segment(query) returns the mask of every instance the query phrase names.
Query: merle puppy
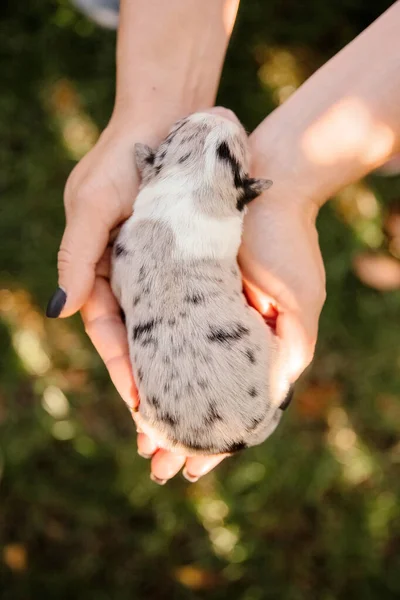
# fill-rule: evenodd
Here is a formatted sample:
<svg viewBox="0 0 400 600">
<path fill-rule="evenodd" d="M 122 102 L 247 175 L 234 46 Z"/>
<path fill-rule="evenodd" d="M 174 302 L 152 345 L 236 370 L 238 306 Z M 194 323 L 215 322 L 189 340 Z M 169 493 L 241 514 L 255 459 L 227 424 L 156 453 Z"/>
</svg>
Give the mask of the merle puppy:
<svg viewBox="0 0 400 600">
<path fill-rule="evenodd" d="M 247 136 L 240 122 L 205 112 L 194 114 L 177 122 L 156 151 L 140 143 L 135 146 L 136 163 L 142 177 L 142 185 L 134 204 L 133 214 L 122 227 L 114 246 L 112 264 L 112 288 L 125 314 L 132 367 L 140 398 L 139 412 L 134 417 L 144 432 L 160 441 L 163 447 L 189 454 L 229 453 L 262 442 L 275 428 L 281 416 L 282 392 L 278 398 L 273 385 L 277 351 L 274 335 L 257 312 L 248 305 L 242 291 L 241 277 L 237 262 L 246 205 L 271 185 L 271 181 L 249 178 L 248 173 L 249 153 Z"/>
</svg>

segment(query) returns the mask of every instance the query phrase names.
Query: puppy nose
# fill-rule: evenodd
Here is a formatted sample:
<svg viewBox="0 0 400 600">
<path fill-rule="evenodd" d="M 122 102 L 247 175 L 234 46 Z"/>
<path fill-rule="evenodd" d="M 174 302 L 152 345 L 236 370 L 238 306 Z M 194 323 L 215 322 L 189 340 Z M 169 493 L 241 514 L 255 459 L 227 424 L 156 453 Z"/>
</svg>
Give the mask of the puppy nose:
<svg viewBox="0 0 400 600">
<path fill-rule="evenodd" d="M 239 124 L 239 121 L 237 117 L 233 111 L 224 107 L 217 106 L 219 107 L 213 107 L 204 112 L 208 112 L 217 115 Z"/>
</svg>

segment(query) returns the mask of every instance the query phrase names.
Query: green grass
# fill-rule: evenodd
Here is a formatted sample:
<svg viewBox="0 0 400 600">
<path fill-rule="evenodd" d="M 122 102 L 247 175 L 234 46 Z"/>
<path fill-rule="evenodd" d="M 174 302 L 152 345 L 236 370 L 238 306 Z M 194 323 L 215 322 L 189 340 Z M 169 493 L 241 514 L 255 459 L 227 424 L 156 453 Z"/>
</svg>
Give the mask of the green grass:
<svg viewBox="0 0 400 600">
<path fill-rule="evenodd" d="M 122 600 L 209 598 L 247 600 L 282 599 L 295 600 L 351 598 L 394 600 L 400 596 L 400 448 L 398 438 L 400 414 L 399 292 L 381 293 L 363 286 L 352 272 L 351 259 L 365 244 L 354 228 L 341 219 L 333 203 L 322 210 L 318 225 L 327 274 L 328 298 L 321 319 L 320 335 L 315 362 L 298 387 L 297 397 L 278 432 L 265 444 L 228 461 L 200 483 L 190 486 L 180 476 L 161 489 L 148 480 L 148 464 L 136 456 L 133 424 L 109 382 L 104 367 L 86 339 L 78 316 L 66 322 L 46 322 L 41 311 L 56 282 L 56 254 L 64 223 L 62 203 L 63 184 L 74 163 L 62 139 L 59 116 L 49 104 L 50 91 L 61 78 L 76 90 L 82 110 L 101 130 L 112 110 L 115 34 L 98 29 L 72 10 L 66 1 L 37 0 L 2 7 L 0 122 L 0 513 L 0 595 L 3 600 L 49 599 Z M 337 3 L 243 0 L 239 22 L 232 42 L 220 90 L 219 102 L 234 109 L 250 130 L 275 106 L 274 90 L 259 83 L 255 49 L 263 45 L 296 50 L 303 57 L 302 74 L 308 75 L 379 15 L 391 3 L 380 1 L 342 0 Z M 368 181 L 382 209 L 400 194 L 400 178 L 381 180 L 375 177 Z M 43 397 L 57 390 L 63 391 L 57 419 L 44 408 Z"/>
</svg>

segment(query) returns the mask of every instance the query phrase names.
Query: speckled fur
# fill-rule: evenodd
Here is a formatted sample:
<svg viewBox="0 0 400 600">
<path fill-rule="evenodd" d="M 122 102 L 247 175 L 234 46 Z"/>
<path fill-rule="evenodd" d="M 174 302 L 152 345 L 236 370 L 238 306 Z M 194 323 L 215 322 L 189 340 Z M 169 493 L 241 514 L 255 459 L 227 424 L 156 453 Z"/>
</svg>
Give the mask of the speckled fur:
<svg viewBox="0 0 400 600">
<path fill-rule="evenodd" d="M 274 336 L 258 313 L 249 307 L 243 294 L 240 274 L 236 259 L 239 246 L 245 205 L 268 186 L 268 182 L 247 178 L 248 159 L 247 136 L 240 125 L 208 113 L 197 113 L 177 123 L 155 153 L 146 146 L 136 145 L 136 160 L 142 175 L 142 188 L 135 202 L 133 214 L 123 226 L 114 247 L 112 277 L 113 290 L 125 314 L 133 372 L 139 391 L 140 405 L 137 421 L 144 431 L 160 440 L 164 447 L 191 454 L 229 452 L 260 443 L 275 429 L 282 411 L 270 387 L 277 349 Z"/>
</svg>

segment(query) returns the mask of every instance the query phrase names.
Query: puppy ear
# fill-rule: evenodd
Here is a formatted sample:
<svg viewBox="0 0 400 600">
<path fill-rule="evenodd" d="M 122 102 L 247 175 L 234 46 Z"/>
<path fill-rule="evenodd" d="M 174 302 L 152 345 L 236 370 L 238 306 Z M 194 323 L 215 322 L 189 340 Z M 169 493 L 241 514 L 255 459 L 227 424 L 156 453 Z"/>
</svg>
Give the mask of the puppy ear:
<svg viewBox="0 0 400 600">
<path fill-rule="evenodd" d="M 263 179 L 251 178 L 247 178 L 244 182 L 244 187 L 247 201 L 246 204 L 260 195 L 266 190 L 271 187 L 273 183 L 271 180 Z"/>
<path fill-rule="evenodd" d="M 143 178 L 147 174 L 148 174 L 153 165 L 155 157 L 155 151 L 150 147 L 144 144 L 136 143 L 134 147 L 136 165 Z"/>
<path fill-rule="evenodd" d="M 242 189 L 237 201 L 237 210 L 242 211 L 247 204 L 259 196 L 260 194 L 271 186 L 273 182 L 270 180 L 264 179 L 248 178 L 243 179 Z"/>
</svg>

